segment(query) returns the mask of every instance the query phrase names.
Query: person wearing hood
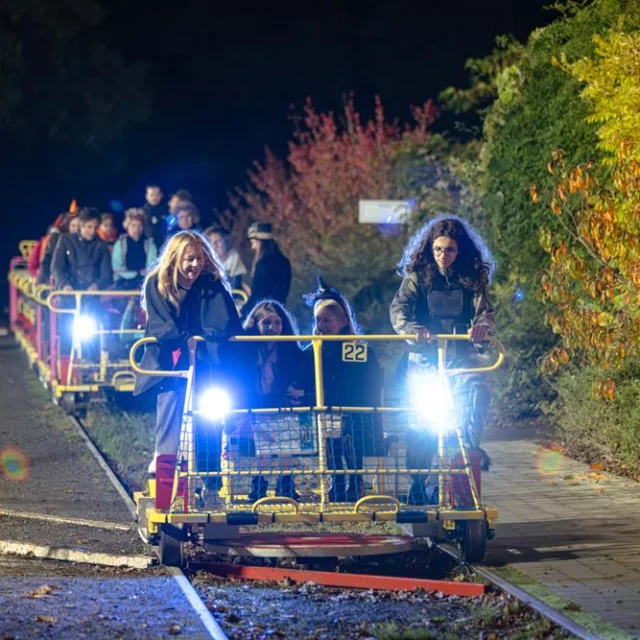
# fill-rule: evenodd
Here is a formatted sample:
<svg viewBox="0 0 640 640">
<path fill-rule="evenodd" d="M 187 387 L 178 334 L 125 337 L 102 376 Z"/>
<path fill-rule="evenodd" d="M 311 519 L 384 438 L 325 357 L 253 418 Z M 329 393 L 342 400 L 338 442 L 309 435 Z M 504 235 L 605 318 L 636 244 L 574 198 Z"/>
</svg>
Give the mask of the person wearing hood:
<svg viewBox="0 0 640 640">
<path fill-rule="evenodd" d="M 417 335 L 418 341 L 412 344 L 407 364 L 407 375 L 417 374 L 425 368 L 433 367 L 437 364 L 436 344 L 429 341 L 432 334 L 469 333 L 472 342 L 454 342 L 447 350 L 447 355 L 461 366 L 479 366 L 478 359 L 482 357 L 477 347 L 491 336 L 494 330 L 494 311 L 488 295 L 488 288 L 495 266 L 491 253 L 483 241 L 467 222 L 455 216 L 446 215 L 434 218 L 420 229 L 407 244 L 398 270 L 403 279 L 390 307 L 390 317 L 394 330 L 400 335 Z M 465 438 L 470 449 L 479 451 L 483 457 L 483 466 L 487 469 L 491 461 L 480 447 L 490 401 L 490 391 L 482 376 L 465 376 L 464 383 L 468 404 L 465 420 Z M 415 476 L 410 492 L 410 499 L 415 504 L 424 503 L 425 497 L 424 476 Z M 421 458 L 409 462 L 410 468 L 429 466 L 430 453 L 425 453 L 431 446 L 409 448 Z"/>
<path fill-rule="evenodd" d="M 339 411 L 339 407 L 380 407 L 383 382 L 382 371 L 373 349 L 363 341 L 325 341 L 322 348 L 324 404 L 337 409 L 338 413 L 330 412 L 324 415 L 326 426 L 327 467 L 334 472 L 343 470 L 343 457 L 349 471 L 363 470 L 363 456 L 384 456 L 384 441 L 380 414 Z M 319 278 L 317 290 L 305 297 L 308 305 L 313 307 L 314 320 L 313 335 L 359 335 L 360 331 L 351 305 L 339 292 Z M 328 499 L 335 502 L 355 502 L 364 496 L 364 482 L 362 474 L 352 474 L 334 473 L 331 478 Z"/>
<path fill-rule="evenodd" d="M 243 308 L 247 313 L 259 302 L 264 299 L 273 299 L 285 305 L 291 286 L 291 263 L 281 252 L 272 232 L 272 225 L 265 223 L 253 223 L 248 230 L 248 237 L 255 255 L 251 271 L 252 280 L 250 297 Z"/>
</svg>

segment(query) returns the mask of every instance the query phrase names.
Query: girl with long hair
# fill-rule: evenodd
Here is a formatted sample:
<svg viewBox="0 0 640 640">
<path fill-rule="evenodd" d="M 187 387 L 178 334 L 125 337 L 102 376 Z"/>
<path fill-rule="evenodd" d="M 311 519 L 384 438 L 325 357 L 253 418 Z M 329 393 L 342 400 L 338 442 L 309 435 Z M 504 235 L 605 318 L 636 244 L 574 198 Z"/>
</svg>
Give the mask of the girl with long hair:
<svg viewBox="0 0 640 640">
<path fill-rule="evenodd" d="M 255 408 L 279 408 L 299 404 L 304 394 L 302 380 L 304 376 L 304 357 L 297 342 L 273 342 L 254 343 L 253 362 L 253 375 L 248 379 L 251 386 L 251 406 Z M 263 300 L 250 311 L 243 325 L 246 333 L 250 335 L 275 336 L 293 336 L 299 333 L 294 319 L 282 304 L 274 300 Z M 275 495 L 298 499 L 292 474 L 281 474 L 276 481 Z M 267 480 L 262 476 L 253 477 L 249 499 L 254 501 L 265 496 L 268 486 Z M 256 455 L 254 439 L 248 433 L 246 438 L 236 444 L 250 456 Z M 285 464 L 287 457 L 279 454 L 281 466 Z"/>
<path fill-rule="evenodd" d="M 484 341 L 492 334 L 494 327 L 493 308 L 487 292 L 496 266 L 491 253 L 483 241 L 467 222 L 453 215 L 442 215 L 428 222 L 410 239 L 398 268 L 403 280 L 390 306 L 391 323 L 398 334 L 417 335 L 418 341 L 412 345 L 407 364 L 408 372 L 435 365 L 436 350 L 434 344 L 428 344 L 432 334 L 469 333 L 472 343 L 453 343 L 447 352 L 462 365 L 476 363 L 479 356 L 476 346 Z M 489 389 L 479 376 L 468 376 L 464 384 L 468 407 L 465 423 L 465 437 L 470 448 L 480 451 L 485 457 L 484 464 L 488 468 L 489 460 L 480 447 L 490 401 Z M 423 477 L 415 477 L 409 498 L 415 503 L 425 500 Z M 410 466 L 418 468 L 415 460 Z"/>
<path fill-rule="evenodd" d="M 291 265 L 289 261 L 282 253 L 273 235 L 271 225 L 267 223 L 253 223 L 248 230 L 248 237 L 254 254 L 254 258 L 251 273 L 252 278 L 250 298 L 245 305 L 244 309 L 250 310 L 260 301 L 264 299 L 273 299 L 285 305 L 290 290 L 291 282 Z"/>
<path fill-rule="evenodd" d="M 145 336 L 157 338 L 157 343 L 146 345 L 141 364 L 143 369 L 158 370 L 187 369 L 189 364 L 189 350 L 195 350 L 194 336 L 203 336 L 207 343 L 197 351 L 197 369 L 199 381 L 204 373 L 215 374 L 217 381 L 221 378 L 233 385 L 236 376 L 235 365 L 228 338 L 243 331 L 220 264 L 206 239 L 196 231 L 180 231 L 165 244 L 158 263 L 148 274 L 144 282 L 141 302 L 147 316 Z M 157 457 L 162 454 L 178 454 L 182 417 L 185 398 L 185 380 L 176 378 L 139 376 L 134 391 L 136 395 L 153 388 L 157 393 L 157 411 L 155 453 L 148 471 L 153 475 Z M 219 470 L 220 444 L 219 435 L 209 437 L 207 470 Z M 199 459 L 206 448 L 198 446 L 198 425 L 196 425 L 196 455 Z M 203 466 L 197 461 L 198 469 Z"/>
</svg>

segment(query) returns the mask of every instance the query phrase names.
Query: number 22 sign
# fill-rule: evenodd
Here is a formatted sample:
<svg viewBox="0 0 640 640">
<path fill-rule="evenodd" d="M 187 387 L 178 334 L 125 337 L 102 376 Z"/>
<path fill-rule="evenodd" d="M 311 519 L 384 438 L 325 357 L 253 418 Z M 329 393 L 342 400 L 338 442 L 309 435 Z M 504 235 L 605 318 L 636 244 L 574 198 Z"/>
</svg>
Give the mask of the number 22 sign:
<svg viewBox="0 0 640 640">
<path fill-rule="evenodd" d="M 367 362 L 368 354 L 368 348 L 366 344 L 348 342 L 344 342 L 342 346 L 342 360 L 345 362 L 355 362 L 362 363 Z"/>
</svg>

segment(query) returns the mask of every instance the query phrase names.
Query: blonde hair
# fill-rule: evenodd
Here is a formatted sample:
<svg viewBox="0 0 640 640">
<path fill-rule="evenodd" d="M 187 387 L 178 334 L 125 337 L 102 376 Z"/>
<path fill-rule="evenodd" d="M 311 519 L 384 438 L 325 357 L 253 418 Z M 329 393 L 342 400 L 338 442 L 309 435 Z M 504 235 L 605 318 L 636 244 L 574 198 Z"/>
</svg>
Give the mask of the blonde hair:
<svg viewBox="0 0 640 640">
<path fill-rule="evenodd" d="M 192 246 L 201 247 L 204 259 L 203 272 L 211 273 L 216 279 L 220 280 L 228 287 L 224 275 L 224 270 L 209 243 L 202 234 L 196 231 L 179 231 L 167 241 L 162 250 L 159 260 L 147 276 L 144 283 L 141 305 L 146 312 L 146 301 L 144 295 L 148 281 L 152 278 L 157 276 L 157 287 L 160 294 L 165 299 L 180 313 L 179 287 L 178 280 L 180 264 L 188 248 Z"/>
<path fill-rule="evenodd" d="M 344 321 L 343 327 L 348 327 L 350 334 L 355 335 L 358 333 L 355 324 L 351 315 L 347 313 L 341 304 L 337 301 L 333 299 L 322 299 L 317 301 L 313 310 L 314 315 L 313 332 L 316 333 L 316 323 L 315 319 L 320 311 L 327 310 L 339 317 Z"/>
<path fill-rule="evenodd" d="M 128 231 L 129 222 L 133 219 L 139 220 L 144 226 L 146 221 L 146 213 L 144 209 L 140 208 L 130 208 L 126 210 L 125 215 L 123 222 L 123 228 Z"/>
</svg>

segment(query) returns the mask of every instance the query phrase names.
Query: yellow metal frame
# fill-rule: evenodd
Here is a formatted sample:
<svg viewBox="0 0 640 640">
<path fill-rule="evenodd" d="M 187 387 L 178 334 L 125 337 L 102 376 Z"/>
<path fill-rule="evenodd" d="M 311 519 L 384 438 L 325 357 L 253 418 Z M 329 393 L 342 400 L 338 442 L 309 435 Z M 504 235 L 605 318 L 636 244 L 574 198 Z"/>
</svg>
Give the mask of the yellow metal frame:
<svg viewBox="0 0 640 640">
<path fill-rule="evenodd" d="M 105 388 L 113 388 L 121 392 L 132 392 L 135 384 L 135 373 L 131 370 L 128 358 L 110 360 L 108 350 L 101 346 L 97 363 L 79 363 L 77 349 L 73 345 L 67 379 L 62 381 L 60 371 L 52 371 L 48 363 L 38 358 L 36 350 L 22 331 L 16 326 L 15 334 L 20 347 L 24 350 L 31 364 L 37 366 L 42 377 L 50 384 L 54 396 L 59 399 L 65 393 L 96 393 Z M 83 297 L 103 297 L 120 298 L 139 297 L 139 291 L 76 291 L 52 290 L 50 286 L 45 284 L 37 285 L 34 277 L 26 270 L 13 270 L 8 273 L 8 281 L 16 288 L 20 295 L 17 302 L 19 312 L 35 326 L 37 319 L 35 309 L 26 302 L 30 301 L 47 309 L 50 313 L 73 315 L 78 315 Z M 140 329 L 114 329 L 110 330 L 99 330 L 95 332 L 102 342 L 106 335 L 139 335 L 144 331 Z M 79 384 L 71 383 L 76 370 L 91 370 L 96 373 L 95 380 Z M 31 251 L 36 242 L 24 240 L 20 244 L 21 255 L 26 258 L 26 252 Z M 68 309 L 60 308 L 59 301 L 64 298 L 74 299 L 74 306 Z"/>
<path fill-rule="evenodd" d="M 265 498 L 254 503 L 252 510 L 260 523 L 296 522 L 395 521 L 401 506 L 394 498 L 384 495 L 365 496 L 351 508 L 333 506 L 327 511 L 327 494 L 326 477 L 331 474 L 366 474 L 368 470 L 328 470 L 325 436 L 318 433 L 318 470 L 296 470 L 296 475 L 320 476 L 320 510 L 314 512 L 304 511 L 305 504 L 286 498 Z M 187 384 L 183 429 L 169 512 L 162 512 L 152 508 L 146 509 L 151 533 L 156 525 L 168 522 L 175 524 L 199 524 L 209 522 L 226 522 L 227 513 L 243 512 L 243 508 L 231 504 L 227 493 L 226 513 L 179 513 L 184 506 L 177 496 L 179 480 L 197 477 L 221 477 L 224 481 L 229 472 L 196 472 L 195 455 L 193 445 L 193 415 L 192 388 L 195 369 L 195 353 L 190 353 L 190 367 L 185 370 L 144 370 L 137 364 L 136 354 L 143 345 L 158 343 L 155 338 L 147 337 L 135 342 L 130 351 L 130 365 L 138 375 L 184 378 Z M 436 521 L 447 523 L 464 520 L 487 520 L 492 527 L 498 515 L 496 508 L 481 504 L 460 428 L 456 425 L 459 449 L 462 457 L 461 469 L 444 469 L 441 465 L 431 469 L 388 468 L 374 471 L 376 475 L 386 476 L 398 474 L 436 474 L 440 477 L 438 505 L 421 508 L 426 514 L 429 522 Z M 322 347 L 323 342 L 364 341 L 368 342 L 387 341 L 393 342 L 418 341 L 418 335 L 325 336 L 306 335 L 302 336 L 237 336 L 230 339 L 236 342 L 291 342 L 295 341 L 312 342 L 316 388 L 315 406 L 265 409 L 235 409 L 232 414 L 251 413 L 259 414 L 308 412 L 321 413 L 327 411 L 323 390 Z M 493 337 L 488 340 L 498 348 L 498 357 L 494 363 L 486 367 L 446 369 L 446 346 L 449 341 L 470 341 L 469 335 L 443 334 L 431 337 L 437 343 L 438 371 L 445 388 L 450 393 L 449 378 L 457 375 L 490 373 L 500 368 L 505 360 L 504 346 Z M 447 480 L 456 475 L 468 476 L 474 508 L 455 509 L 446 507 Z M 375 413 L 414 411 L 408 407 L 331 407 L 332 411 Z M 438 436 L 438 456 L 441 462 L 446 459 L 444 435 L 441 431 Z M 274 509 L 264 514 L 259 508 L 273 503 L 294 508 L 285 512 Z M 238 471 L 233 472 L 233 477 L 258 475 L 259 471 Z M 370 512 L 361 510 L 364 504 L 376 506 Z M 195 342 L 205 342 L 203 337 L 194 337 Z M 187 471 L 181 471 L 182 463 L 187 462 Z M 382 506 L 386 502 L 392 507 Z"/>
</svg>

